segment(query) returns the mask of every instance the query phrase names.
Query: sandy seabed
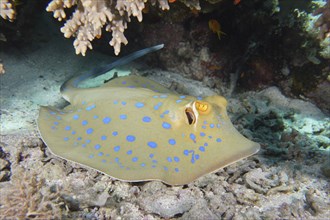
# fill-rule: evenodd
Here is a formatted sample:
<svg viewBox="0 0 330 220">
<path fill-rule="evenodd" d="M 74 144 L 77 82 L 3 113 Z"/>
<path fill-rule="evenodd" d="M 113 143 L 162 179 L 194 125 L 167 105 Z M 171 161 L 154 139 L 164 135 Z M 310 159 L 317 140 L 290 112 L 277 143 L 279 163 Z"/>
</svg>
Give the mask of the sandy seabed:
<svg viewBox="0 0 330 220">
<path fill-rule="evenodd" d="M 1 95 L 0 190 L 0 219 L 64 219 L 252 219 L 327 219 L 330 215 L 330 198 L 329 194 L 330 162 L 329 148 L 330 144 L 330 119 L 311 103 L 286 97 L 274 86 L 258 92 L 248 92 L 232 95 L 229 99 L 228 112 L 235 126 L 243 135 L 261 144 L 261 149 L 257 154 L 211 174 L 206 175 L 187 185 L 172 187 L 156 181 L 137 183 L 128 183 L 115 180 L 92 169 L 85 168 L 52 155 L 40 139 L 35 121 L 40 105 L 62 107 L 66 105 L 59 92 L 60 85 L 68 78 L 92 67 L 109 63 L 113 58 L 94 52 L 88 53 L 87 57 L 75 56 L 71 43 L 54 34 L 54 38 L 44 43 L 40 43 L 25 50 L 0 51 L 0 55 L 7 73 L 1 76 Z M 209 96 L 217 93 L 200 82 L 184 78 L 177 73 L 160 70 L 143 68 L 136 64 L 116 70 L 121 75 L 127 75 L 133 68 L 135 73 L 142 74 L 168 87 L 175 81 L 179 87 L 181 93 L 197 96 Z"/>
</svg>

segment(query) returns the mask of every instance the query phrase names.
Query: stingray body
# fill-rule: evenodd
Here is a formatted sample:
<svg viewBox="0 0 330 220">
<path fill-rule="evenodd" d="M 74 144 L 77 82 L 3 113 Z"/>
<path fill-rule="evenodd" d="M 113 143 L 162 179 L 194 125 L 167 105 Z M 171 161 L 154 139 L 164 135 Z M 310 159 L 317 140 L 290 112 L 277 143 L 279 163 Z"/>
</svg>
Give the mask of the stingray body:
<svg viewBox="0 0 330 220">
<path fill-rule="evenodd" d="M 93 168 L 120 180 L 132 181 L 159 180 L 172 185 L 179 185 L 188 183 L 205 174 L 216 170 L 255 153 L 259 150 L 259 144 L 251 141 L 242 136 L 233 126 L 226 112 L 227 101 L 222 96 L 213 96 L 204 98 L 180 95 L 172 92 L 159 84 L 143 77 L 135 76 L 128 76 L 115 79 L 97 88 L 80 89 L 63 87 L 62 93 L 71 104 L 63 109 L 57 109 L 50 107 L 41 107 L 38 122 L 39 130 L 43 140 L 53 153 L 61 157 Z"/>
</svg>

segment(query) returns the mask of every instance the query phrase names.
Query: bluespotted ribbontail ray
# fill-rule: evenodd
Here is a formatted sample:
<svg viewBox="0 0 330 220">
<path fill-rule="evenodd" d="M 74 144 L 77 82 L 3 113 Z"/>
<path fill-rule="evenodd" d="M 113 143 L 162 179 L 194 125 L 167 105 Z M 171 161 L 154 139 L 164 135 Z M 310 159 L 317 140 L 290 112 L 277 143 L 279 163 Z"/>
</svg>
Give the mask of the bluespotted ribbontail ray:
<svg viewBox="0 0 330 220">
<path fill-rule="evenodd" d="M 251 141 L 242 136 L 233 126 L 226 112 L 227 101 L 221 96 L 214 96 L 199 98 L 177 94 L 155 82 L 144 77 L 134 76 L 119 77 L 99 87 L 83 89 L 77 88 L 78 84 L 85 79 L 97 76 L 110 69 L 128 62 L 153 51 L 160 49 L 163 46 L 154 46 L 134 53 L 115 62 L 97 73 L 87 74 L 72 79 L 63 84 L 61 90 L 63 97 L 71 103 L 62 110 L 51 107 L 41 107 L 38 120 L 38 127 L 43 140 L 52 152 L 58 156 L 95 169 L 117 179 L 133 182 L 151 180 L 159 180 L 172 185 L 179 185 L 188 183 L 203 175 L 217 170 L 255 153 L 259 150 L 259 144 Z"/>
</svg>

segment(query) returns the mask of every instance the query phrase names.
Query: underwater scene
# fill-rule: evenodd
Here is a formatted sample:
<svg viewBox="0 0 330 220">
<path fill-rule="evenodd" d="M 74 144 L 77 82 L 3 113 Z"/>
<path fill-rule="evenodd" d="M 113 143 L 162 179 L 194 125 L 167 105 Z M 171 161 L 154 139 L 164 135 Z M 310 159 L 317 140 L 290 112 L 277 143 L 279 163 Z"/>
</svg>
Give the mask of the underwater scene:
<svg viewBox="0 0 330 220">
<path fill-rule="evenodd" d="M 228 219 L 238 220 L 253 219 L 330 219 L 330 0 L 51 0 L 0 0 L 0 219 L 79 219 L 83 220 L 130 219 L 152 220 L 165 219 L 199 220 Z"/>
</svg>

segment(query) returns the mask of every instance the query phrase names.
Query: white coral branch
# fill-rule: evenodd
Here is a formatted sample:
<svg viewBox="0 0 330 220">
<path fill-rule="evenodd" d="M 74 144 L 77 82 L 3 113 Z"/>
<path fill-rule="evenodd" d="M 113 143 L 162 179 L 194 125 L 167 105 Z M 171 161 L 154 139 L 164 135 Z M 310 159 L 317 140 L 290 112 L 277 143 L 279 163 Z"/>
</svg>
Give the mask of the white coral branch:
<svg viewBox="0 0 330 220">
<path fill-rule="evenodd" d="M 16 15 L 15 6 L 14 8 L 14 3 L 10 0 L 0 0 L 0 15 L 2 18 L 7 20 L 7 19 L 11 21 L 15 19 Z"/>
<path fill-rule="evenodd" d="M 61 29 L 62 32 L 66 38 L 75 37 L 74 45 L 77 54 L 85 55 L 88 48 L 92 49 L 91 41 L 102 36 L 102 28 L 105 26 L 107 31 L 112 32 L 112 38 L 109 43 L 114 49 L 116 55 L 120 54 L 121 44 L 126 45 L 128 42 L 124 34 L 124 32 L 131 17 L 136 17 L 140 23 L 143 19 L 143 10 L 147 1 L 150 1 L 152 5 L 158 3 L 160 8 L 164 10 L 169 10 L 168 0 L 53 0 L 47 5 L 46 11 L 53 12 L 53 16 L 60 21 L 68 18 L 65 11 L 66 8 L 77 7 L 71 18 L 69 18 Z M 180 0 L 188 6 L 198 9 L 200 8 L 198 0 Z M 9 0 L 0 0 L 2 2 L 6 2 Z"/>
</svg>

